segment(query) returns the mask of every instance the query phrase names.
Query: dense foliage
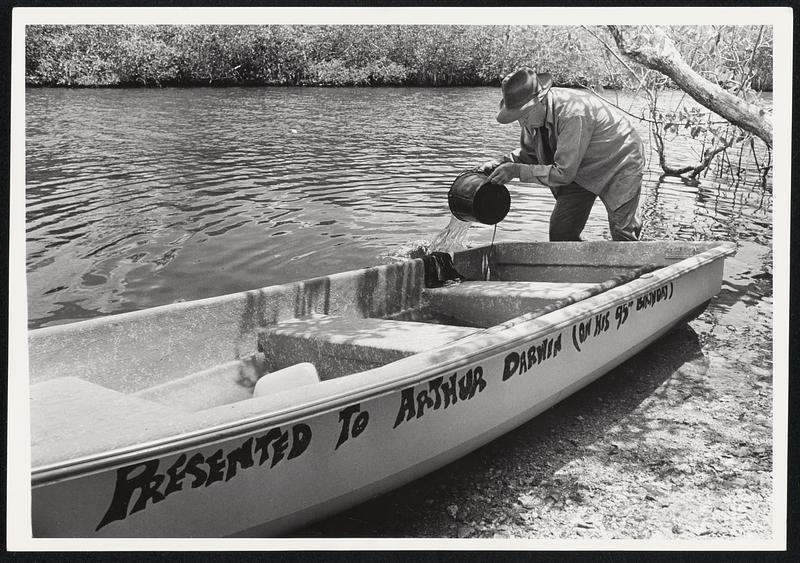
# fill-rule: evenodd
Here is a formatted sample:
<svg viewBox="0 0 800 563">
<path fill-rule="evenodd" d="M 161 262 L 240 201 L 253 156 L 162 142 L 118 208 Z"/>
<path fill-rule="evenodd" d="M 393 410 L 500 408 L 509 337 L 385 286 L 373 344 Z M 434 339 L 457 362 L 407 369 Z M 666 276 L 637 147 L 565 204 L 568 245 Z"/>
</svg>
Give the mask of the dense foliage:
<svg viewBox="0 0 800 563">
<path fill-rule="evenodd" d="M 551 72 L 559 86 L 589 85 L 616 89 L 630 84 L 630 76 L 592 34 L 578 26 L 518 26 L 346 25 L 334 26 L 302 25 L 118 25 L 84 26 L 47 25 L 26 27 L 26 81 L 28 85 L 55 86 L 276 85 L 425 85 L 497 85 L 504 74 L 523 64 Z M 772 36 L 754 44 L 759 29 L 755 26 L 723 27 L 687 26 L 671 30 L 682 53 L 698 70 L 720 82 L 745 59 L 755 69 L 750 83 L 760 89 L 771 89 L 772 66 Z M 599 35 L 606 31 L 594 28 Z"/>
</svg>

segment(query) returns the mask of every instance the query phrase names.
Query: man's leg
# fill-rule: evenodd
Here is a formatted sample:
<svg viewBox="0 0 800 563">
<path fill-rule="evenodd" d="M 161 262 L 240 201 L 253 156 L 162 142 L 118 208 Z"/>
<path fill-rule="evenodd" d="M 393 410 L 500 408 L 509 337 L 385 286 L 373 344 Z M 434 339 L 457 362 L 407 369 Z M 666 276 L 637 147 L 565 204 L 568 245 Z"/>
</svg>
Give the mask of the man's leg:
<svg viewBox="0 0 800 563">
<path fill-rule="evenodd" d="M 623 181 L 630 184 L 621 188 L 629 190 L 632 194 L 631 198 L 623 204 L 613 210 L 606 205 L 608 213 L 608 218 L 612 239 L 616 241 L 637 241 L 641 232 L 642 226 L 638 213 L 638 207 L 641 188 L 642 175 L 637 175 L 624 179 Z"/>
<path fill-rule="evenodd" d="M 550 241 L 580 241 L 580 235 L 588 219 L 592 207 L 597 196 L 576 184 L 572 183 L 558 188 L 554 192 L 556 203 L 550 217 L 549 236 Z"/>
</svg>

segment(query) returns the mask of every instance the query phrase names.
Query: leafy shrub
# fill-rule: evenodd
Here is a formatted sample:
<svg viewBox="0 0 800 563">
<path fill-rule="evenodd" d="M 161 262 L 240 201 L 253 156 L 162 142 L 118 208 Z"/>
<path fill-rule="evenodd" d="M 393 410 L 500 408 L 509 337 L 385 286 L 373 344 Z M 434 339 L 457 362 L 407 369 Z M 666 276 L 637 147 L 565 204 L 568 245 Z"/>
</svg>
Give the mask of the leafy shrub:
<svg viewBox="0 0 800 563">
<path fill-rule="evenodd" d="M 143 86 L 252 84 L 271 85 L 498 85 L 504 75 L 523 64 L 553 74 L 556 85 L 623 87 L 632 79 L 588 31 L 578 26 L 351 25 L 333 26 L 309 25 L 186 25 L 69 25 L 26 26 L 26 83 L 34 86 L 88 86 L 139 85 Z M 753 88 L 771 87 L 772 65 L 772 32 L 753 26 L 684 26 L 671 29 L 683 54 L 702 73 L 724 82 L 725 76 L 741 71 L 742 64 L 752 59 L 753 75 L 748 79 Z M 598 36 L 606 32 L 601 28 L 594 28 Z"/>
</svg>

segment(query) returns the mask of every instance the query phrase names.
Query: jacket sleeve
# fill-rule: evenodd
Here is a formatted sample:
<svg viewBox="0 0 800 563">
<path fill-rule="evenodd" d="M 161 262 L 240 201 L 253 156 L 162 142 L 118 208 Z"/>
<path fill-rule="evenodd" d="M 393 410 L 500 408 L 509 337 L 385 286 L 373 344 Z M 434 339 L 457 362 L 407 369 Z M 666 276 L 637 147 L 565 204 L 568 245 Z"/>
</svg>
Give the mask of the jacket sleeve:
<svg viewBox="0 0 800 563">
<path fill-rule="evenodd" d="M 535 150 L 535 146 L 532 138 L 528 135 L 526 130 L 523 128 L 520 138 L 520 147 L 507 154 L 502 156 L 497 159 L 497 165 L 499 165 L 508 162 L 528 164 L 537 164 L 538 161 Z"/>
<path fill-rule="evenodd" d="M 537 182 L 550 187 L 558 187 L 572 183 L 576 177 L 578 169 L 591 139 L 591 133 L 586 118 L 582 116 L 574 116 L 561 120 L 560 129 L 557 133 L 557 141 L 553 165 L 520 165 L 520 181 L 525 182 Z"/>
</svg>

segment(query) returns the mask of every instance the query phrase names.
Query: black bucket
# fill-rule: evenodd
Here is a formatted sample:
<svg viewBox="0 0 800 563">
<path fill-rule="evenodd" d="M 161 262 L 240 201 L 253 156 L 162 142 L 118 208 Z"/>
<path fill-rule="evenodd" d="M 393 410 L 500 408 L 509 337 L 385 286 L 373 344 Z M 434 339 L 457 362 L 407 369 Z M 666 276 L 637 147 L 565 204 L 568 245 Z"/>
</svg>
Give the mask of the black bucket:
<svg viewBox="0 0 800 563">
<path fill-rule="evenodd" d="M 505 218 L 510 208 L 510 194 L 505 185 L 489 183 L 487 174 L 476 171 L 468 171 L 459 175 L 452 185 L 448 194 L 448 200 L 450 211 L 457 219 L 468 222 L 478 222 L 489 225 L 497 224 Z"/>
</svg>

